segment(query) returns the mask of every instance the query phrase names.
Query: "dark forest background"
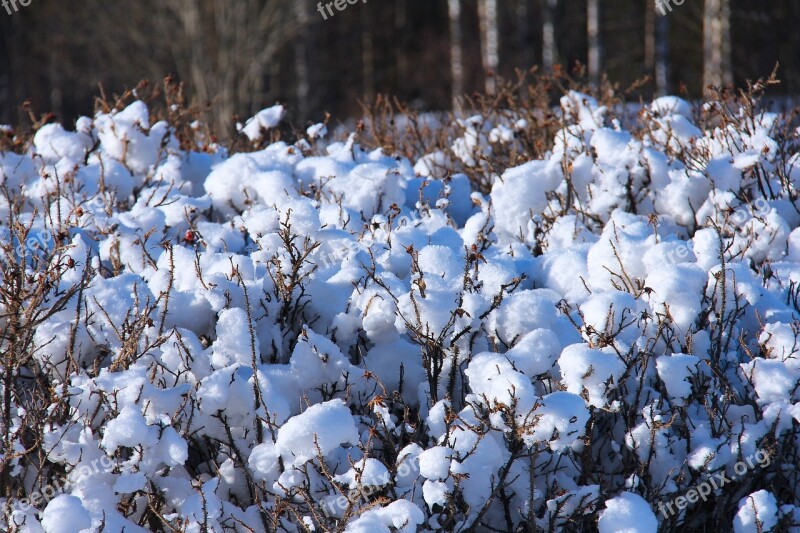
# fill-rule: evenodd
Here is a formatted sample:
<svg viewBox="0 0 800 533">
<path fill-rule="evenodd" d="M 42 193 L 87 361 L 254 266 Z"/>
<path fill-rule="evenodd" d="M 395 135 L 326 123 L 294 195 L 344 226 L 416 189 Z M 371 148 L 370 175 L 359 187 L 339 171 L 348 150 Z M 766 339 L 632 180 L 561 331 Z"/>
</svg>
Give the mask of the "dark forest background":
<svg viewBox="0 0 800 533">
<path fill-rule="evenodd" d="M 800 8 L 798 0 L 686 0 L 662 17 L 656 0 L 370 0 L 357 3 L 323 21 L 313 0 L 193 0 L 83 1 L 35 0 L 11 15 L 0 7 L 0 123 L 17 123 L 27 116 L 19 104 L 28 99 L 37 112 L 51 111 L 67 123 L 91 111 L 100 86 L 109 94 L 119 93 L 146 78 L 158 83 L 168 73 L 185 83 L 189 96 L 198 104 L 213 103 L 213 120 L 223 128 L 231 126 L 233 116 L 245 117 L 274 102 L 285 103 L 295 124 L 321 119 L 326 110 L 339 120 L 359 114 L 359 102 L 383 93 L 395 95 L 420 110 L 449 110 L 456 95 L 492 89 L 491 71 L 512 78 L 517 68 L 587 65 L 586 76 L 595 82 L 602 72 L 623 88 L 646 76 L 651 80 L 633 95 L 649 98 L 658 93 L 678 93 L 697 98 L 708 84 L 738 84 L 769 73 L 779 61 L 780 93 L 794 96 L 800 88 L 800 33 L 796 29 Z"/>
</svg>

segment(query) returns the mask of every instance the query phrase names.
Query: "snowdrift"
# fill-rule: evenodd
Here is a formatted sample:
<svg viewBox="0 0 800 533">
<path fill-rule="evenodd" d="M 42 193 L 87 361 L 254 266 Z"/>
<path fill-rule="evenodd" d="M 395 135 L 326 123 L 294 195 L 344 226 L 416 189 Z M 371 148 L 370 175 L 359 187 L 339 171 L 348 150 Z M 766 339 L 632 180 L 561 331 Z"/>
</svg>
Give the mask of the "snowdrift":
<svg viewBox="0 0 800 533">
<path fill-rule="evenodd" d="M 707 526 L 744 532 L 787 530 L 800 521 L 797 460 L 800 416 L 800 222 L 798 138 L 790 117 L 717 102 L 697 111 L 678 98 L 659 98 L 628 131 L 589 96 L 572 92 L 561 99 L 560 128 L 547 157 L 502 170 L 490 165 L 494 147 L 515 144 L 516 116 L 492 124 L 481 117 L 464 118 L 448 153 L 430 153 L 414 161 L 361 147 L 357 134 L 326 144 L 324 126 L 311 127 L 307 139 L 233 155 L 210 143 L 204 151 L 181 149 L 170 123 L 152 121 L 144 103 L 78 121 L 75 132 L 53 123 L 40 128 L 24 153 L 0 152 L 0 303 L 3 530 L 62 532 L 91 531 L 409 531 L 552 530 L 649 531 Z M 246 134 L 256 140 L 284 114 L 277 107 L 248 122 Z M 485 172 L 491 190 L 481 192 L 465 174 L 446 170 L 456 164 Z"/>
</svg>

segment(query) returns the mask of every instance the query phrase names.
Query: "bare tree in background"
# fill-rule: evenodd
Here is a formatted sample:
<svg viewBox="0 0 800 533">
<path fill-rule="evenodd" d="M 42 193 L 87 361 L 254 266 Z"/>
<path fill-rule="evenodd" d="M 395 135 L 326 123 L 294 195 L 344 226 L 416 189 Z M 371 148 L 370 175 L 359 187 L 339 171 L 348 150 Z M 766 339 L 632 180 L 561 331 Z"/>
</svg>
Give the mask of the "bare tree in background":
<svg viewBox="0 0 800 533">
<path fill-rule="evenodd" d="M 540 0 L 542 12 L 543 29 L 542 36 L 542 61 L 544 70 L 548 72 L 551 71 L 558 60 L 558 54 L 555 36 L 555 10 L 557 6 L 557 0 Z"/>
<path fill-rule="evenodd" d="M 496 79 L 499 62 L 499 48 L 497 0 L 478 0 L 480 25 L 482 65 L 485 77 L 485 89 L 487 93 L 492 94 L 496 92 Z"/>
<path fill-rule="evenodd" d="M 670 93 L 669 76 L 669 20 L 666 14 L 659 13 L 656 20 L 656 25 L 655 34 L 656 38 L 655 43 L 655 60 L 654 62 L 657 93 L 662 96 Z"/>
<path fill-rule="evenodd" d="M 284 0 L 145 0 L 129 3 L 112 3 L 101 0 L 90 0 L 84 10 L 105 21 L 103 25 L 89 31 L 92 47 L 103 54 L 99 60 L 114 64 L 150 79 L 161 79 L 168 65 L 173 65 L 180 80 L 185 82 L 196 100 L 201 104 L 212 103 L 211 111 L 214 124 L 221 135 L 226 136 L 232 132 L 233 117 L 237 113 L 253 113 L 270 102 L 274 95 L 266 88 L 271 66 L 281 48 L 291 42 L 299 25 L 296 9 L 288 9 Z M 130 49 L 159 51 L 151 54 L 131 54 Z"/>
<path fill-rule="evenodd" d="M 9 50 L 9 45 L 13 42 L 11 38 L 15 35 L 12 31 L 10 18 L 0 18 L 0 123 L 6 123 L 16 119 L 16 117 L 12 117 L 12 109 L 13 107 L 11 77 L 13 70 L 13 64 L 11 60 L 11 54 Z"/>
<path fill-rule="evenodd" d="M 394 35 L 395 47 L 396 82 L 398 92 L 403 93 L 405 92 L 409 74 L 409 61 L 405 49 L 408 42 L 408 36 L 411 32 L 411 28 L 407 28 L 408 20 L 408 4 L 407 0 L 395 0 L 394 20 L 395 30 L 395 37 Z"/>
<path fill-rule="evenodd" d="M 19 105 L 28 99 L 35 112 L 53 111 L 68 123 L 92 111 L 99 84 L 109 97 L 148 79 L 156 84 L 169 73 L 185 84 L 185 93 L 193 102 L 212 103 L 207 119 L 219 127 L 221 138 L 230 133 L 234 112 L 243 117 L 280 99 L 291 111 L 296 123 L 328 111 L 341 118 L 359 114 L 358 96 L 383 90 L 428 109 L 444 109 L 469 90 L 484 88 L 479 70 L 499 63 L 501 73 L 539 63 L 549 72 L 558 63 L 589 55 L 593 75 L 607 71 L 614 80 L 627 85 L 645 73 L 654 76 L 657 94 L 669 93 L 680 80 L 691 98 L 698 97 L 705 83 L 726 84 L 733 75 L 763 75 L 766 64 L 781 63 L 784 82 L 777 91 L 795 96 L 800 92 L 800 40 L 785 22 L 800 16 L 798 0 L 776 0 L 738 5 L 728 0 L 665 2 L 659 10 L 657 0 L 634 2 L 618 0 L 586 0 L 586 4 L 543 0 L 446 0 L 390 0 L 382 10 L 360 5 L 323 22 L 315 0 L 142 0 L 131 2 L 84 0 L 79 4 L 54 0 L 40 0 L 8 17 L 0 7 L 0 123 L 27 124 L 29 113 Z M 746 24 L 747 31 L 732 37 L 732 16 Z M 478 5 L 484 6 L 484 32 L 478 34 Z M 494 34 L 499 42 L 498 60 L 490 52 Z M 588 24 L 587 15 L 601 18 L 599 24 Z M 497 23 L 490 23 L 493 7 L 497 12 Z M 600 38 L 585 41 L 595 29 Z M 731 69 L 732 46 L 737 69 Z M 647 98 L 648 88 L 636 90 Z"/>
<path fill-rule="evenodd" d="M 373 101 L 375 94 L 374 44 L 374 40 L 373 29 L 368 18 L 369 13 L 365 8 L 360 11 L 362 21 L 361 28 L 362 72 L 363 88 L 362 93 L 367 101 Z"/>
<path fill-rule="evenodd" d="M 705 0 L 703 25 L 704 43 L 704 61 L 703 82 L 704 86 L 712 85 L 720 86 L 732 83 L 731 43 L 730 28 L 730 0 Z"/>
<path fill-rule="evenodd" d="M 179 23 L 179 33 L 171 42 L 181 78 L 191 80 L 191 84 L 201 102 L 214 101 L 215 121 L 222 132 L 237 111 L 255 112 L 256 108 L 266 103 L 269 96 L 265 91 L 265 71 L 283 43 L 288 42 L 294 34 L 297 26 L 294 14 L 279 0 L 239 0 L 232 2 L 225 0 L 167 0 L 166 4 L 174 13 Z"/>
<path fill-rule="evenodd" d="M 95 53 L 88 36 L 89 32 L 79 29 L 82 9 L 76 10 L 72 4 L 66 6 L 56 2 L 43 2 L 35 5 L 35 9 L 20 10 L 12 16 L 6 16 L 5 10 L 0 11 L 0 121 L 20 122 L 27 119 L 27 112 L 18 106 L 33 96 L 42 108 L 60 115 L 63 111 L 64 98 L 70 96 L 75 86 L 73 73 L 80 72 L 84 65 L 94 60 Z M 81 47 L 81 53 L 78 59 L 71 49 L 77 45 Z M 69 32 L 58 31 L 63 28 L 69 28 Z"/>
<path fill-rule="evenodd" d="M 309 104 L 310 84 L 307 42 L 309 41 L 309 2 L 306 0 L 294 0 L 295 14 L 298 26 L 298 30 L 297 37 L 294 41 L 294 57 L 296 92 L 296 106 L 298 117 L 302 120 L 306 120 L 309 115 Z"/>
<path fill-rule="evenodd" d="M 516 8 L 516 22 L 518 46 L 520 54 L 519 59 L 522 68 L 528 68 L 532 66 L 533 62 L 531 55 L 530 30 L 528 0 L 518 0 Z"/>
<path fill-rule="evenodd" d="M 459 106 L 459 99 L 464 95 L 464 77 L 463 50 L 461 26 L 461 0 L 448 0 L 448 9 L 450 41 L 451 83 L 451 103 L 453 110 L 457 110 Z"/>
<path fill-rule="evenodd" d="M 587 32 L 588 54 L 588 73 L 590 82 L 596 84 L 599 82 L 601 57 L 600 28 L 600 11 L 599 0 L 587 0 Z"/>
<path fill-rule="evenodd" d="M 662 96 L 669 93 L 669 65 L 668 61 L 669 41 L 669 20 L 668 11 L 659 9 L 659 5 L 665 0 L 647 0 L 645 16 L 645 69 L 654 74 L 656 94 Z"/>
</svg>

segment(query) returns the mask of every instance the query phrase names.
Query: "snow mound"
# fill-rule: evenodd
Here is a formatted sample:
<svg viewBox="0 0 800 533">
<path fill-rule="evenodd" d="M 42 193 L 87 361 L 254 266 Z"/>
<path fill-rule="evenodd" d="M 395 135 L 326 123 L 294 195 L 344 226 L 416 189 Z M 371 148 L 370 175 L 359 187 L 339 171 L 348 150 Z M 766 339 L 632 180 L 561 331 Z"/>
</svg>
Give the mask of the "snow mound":
<svg viewBox="0 0 800 533">
<path fill-rule="evenodd" d="M 675 97 L 659 98 L 636 115 L 630 128 L 589 95 L 568 91 L 553 111 L 552 142 L 532 160 L 519 134 L 535 116 L 515 111 L 436 122 L 448 141 L 410 158 L 363 145 L 360 132 L 327 138 L 325 124 L 312 125 L 295 141 L 267 142 L 286 112 L 280 104 L 260 111 L 240 128 L 252 152 L 231 154 L 213 142 L 188 150 L 176 126 L 154 120 L 143 101 L 79 120 L 74 131 L 57 124 L 44 125 L 25 145 L 0 155 L 0 237 L 0 354 L 4 408 L 4 495 L 0 530 L 62 532 L 159 528 L 178 531 L 492 531 L 593 529 L 605 532 L 701 529 L 713 515 L 720 530 L 769 531 L 800 520 L 800 491 L 795 490 L 800 418 L 800 148 L 791 118 L 729 104 L 698 109 Z M 513 165 L 501 163 L 501 150 L 516 153 Z"/>
</svg>

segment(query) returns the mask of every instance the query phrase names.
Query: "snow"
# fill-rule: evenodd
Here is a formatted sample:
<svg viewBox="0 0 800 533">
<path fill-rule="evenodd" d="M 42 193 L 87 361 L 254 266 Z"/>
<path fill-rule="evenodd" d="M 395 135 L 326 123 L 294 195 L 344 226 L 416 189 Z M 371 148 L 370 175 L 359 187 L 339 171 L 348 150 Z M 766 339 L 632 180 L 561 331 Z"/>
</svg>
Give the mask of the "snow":
<svg viewBox="0 0 800 533">
<path fill-rule="evenodd" d="M 538 213 L 544 211 L 547 205 L 546 193 L 556 188 L 560 182 L 561 178 L 556 165 L 549 161 L 532 161 L 520 166 L 507 170 L 493 186 L 491 194 L 492 203 L 495 210 L 495 221 L 497 230 L 508 237 L 512 238 L 517 235 L 525 232 L 531 213 Z"/>
<path fill-rule="evenodd" d="M 268 480 L 273 474 L 276 478 L 279 471 L 279 464 L 278 460 L 280 456 L 275 446 L 271 441 L 268 441 L 254 446 L 248 459 L 248 464 L 255 477 L 260 480 Z"/>
<path fill-rule="evenodd" d="M 600 514 L 598 521 L 599 533 L 652 533 L 657 531 L 658 523 L 654 514 L 645 500 L 639 495 L 628 492 L 623 492 L 618 496 L 605 502 L 605 508 Z"/>
<path fill-rule="evenodd" d="M 92 523 L 89 512 L 84 508 L 79 498 L 74 496 L 62 494 L 56 497 L 48 504 L 43 513 L 42 523 L 45 533 L 76 533 L 85 530 L 90 530 Z"/>
<path fill-rule="evenodd" d="M 585 426 L 589 418 L 589 413 L 583 400 L 580 396 L 567 392 L 560 391 L 544 396 L 541 401 L 541 405 L 533 412 L 536 419 L 534 432 L 529 438 L 531 442 L 548 442 L 551 449 L 559 451 L 566 447 L 572 447 L 584 434 Z"/>
<path fill-rule="evenodd" d="M 418 457 L 419 466 L 421 475 L 429 479 L 438 480 L 445 480 L 449 475 L 450 466 L 449 462 L 452 456 L 453 452 L 449 447 L 437 446 L 424 451 Z"/>
<path fill-rule="evenodd" d="M 318 123 L 307 128 L 306 133 L 310 139 L 315 139 L 322 138 L 326 136 L 328 131 L 326 126 L 324 124 Z"/>
<path fill-rule="evenodd" d="M 252 141 L 258 141 L 262 139 L 263 131 L 275 128 L 281 121 L 285 113 L 285 108 L 279 104 L 260 111 L 255 115 L 246 121 L 245 125 L 241 128 L 241 132 L 245 135 Z"/>
<path fill-rule="evenodd" d="M 405 500 L 398 500 L 384 507 L 369 511 L 363 514 L 356 520 L 349 524 L 345 530 L 348 533 L 387 533 L 391 532 L 410 533 L 417 530 L 417 526 L 421 525 L 424 521 L 424 513 L 414 504 Z"/>
<path fill-rule="evenodd" d="M 132 407 L 125 407 L 118 417 L 109 421 L 105 429 L 104 436 L 100 444 L 110 453 L 112 453 L 122 446 L 131 446 L 142 443 L 152 444 L 157 440 L 153 434 L 154 428 L 150 428 L 139 410 Z"/>
<path fill-rule="evenodd" d="M 775 497 L 770 491 L 762 489 L 743 498 L 740 502 L 738 511 L 733 521 L 733 528 L 735 533 L 742 533 L 765 532 L 770 531 L 777 525 L 778 519 L 778 510 L 777 501 Z"/>
<path fill-rule="evenodd" d="M 275 445 L 276 451 L 283 457 L 284 461 L 290 464 L 299 464 L 315 458 L 318 454 L 326 455 L 342 444 L 354 444 L 359 442 L 358 432 L 349 410 L 342 400 L 334 400 L 314 405 L 301 414 L 291 418 L 280 428 Z"/>
<path fill-rule="evenodd" d="M 600 408 L 608 406 L 610 393 L 617 385 L 625 369 L 625 365 L 618 355 L 609 349 L 600 350 L 592 349 L 583 344 L 574 344 L 565 348 L 558 359 L 558 363 L 567 391 L 578 395 L 587 394 L 589 405 Z"/>
<path fill-rule="evenodd" d="M 346 473 L 335 477 L 334 479 L 339 482 L 347 485 L 349 488 L 354 489 L 360 486 L 369 487 L 381 487 L 388 484 L 390 480 L 390 474 L 387 469 L 379 460 L 372 458 L 366 458 L 355 463 L 351 469 Z"/>
<path fill-rule="evenodd" d="M 459 117 L 446 144 L 411 158 L 364 147 L 356 134 L 328 138 L 325 124 L 311 125 L 299 141 L 265 142 L 264 132 L 278 127 L 286 111 L 279 105 L 261 111 L 241 128 L 253 151 L 231 154 L 216 145 L 201 153 L 181 149 L 171 125 L 153 120 L 144 102 L 77 120 L 75 132 L 55 123 L 40 127 L 22 153 L 0 152 L 0 182 L 18 197 L 19 227 L 31 227 L 27 237 L 0 223 L 1 261 L 26 259 L 24 283 L 35 283 L 50 254 L 45 304 L 62 307 L 35 315 L 29 358 L 22 359 L 10 417 L 8 468 L 18 499 L 6 500 L 0 528 L 54 531 L 108 530 L 142 531 L 147 505 L 156 505 L 166 528 L 185 531 L 263 530 L 265 516 L 286 530 L 417 531 L 520 528 L 530 523 L 543 530 L 561 530 L 579 523 L 605 531 L 654 531 L 659 527 L 693 529 L 709 511 L 707 501 L 692 503 L 669 517 L 656 510 L 767 449 L 774 461 L 751 465 L 755 473 L 712 491 L 725 530 L 768 531 L 787 517 L 800 517 L 793 466 L 779 457 L 795 457 L 800 416 L 800 292 L 800 204 L 794 139 L 781 138 L 779 117 L 767 114 L 750 119 L 737 111 L 723 123 L 702 122 L 689 103 L 674 97 L 659 98 L 637 115 L 647 128 L 626 128 L 591 96 L 569 91 L 555 113 L 561 124 L 548 153 L 510 168 L 488 165 L 499 146 L 517 150 L 524 116 Z M 27 431 L 40 407 L 45 414 L 34 462 Z M 47 385 L 39 406 L 28 401 L 31 375 Z M 60 488 L 44 499 L 33 496 L 56 480 Z M 0 197 L 0 219 L 8 221 L 12 207 Z M 0 299 L 0 329 L 9 313 Z M 771 494 L 762 483 L 790 488 Z M 464 173 L 486 178 L 480 186 Z"/>
<path fill-rule="evenodd" d="M 433 480 L 428 480 L 424 482 L 422 489 L 424 501 L 431 510 L 436 506 L 444 506 L 446 503 L 449 496 L 452 491 L 448 484 L 444 482 Z"/>
<path fill-rule="evenodd" d="M 650 109 L 663 115 L 669 115 L 673 114 L 682 116 L 688 119 L 692 119 L 692 106 L 686 101 L 680 98 L 673 96 L 663 96 L 655 99 L 650 106 Z"/>
<path fill-rule="evenodd" d="M 659 357 L 656 362 L 657 369 L 659 376 L 664 383 L 670 396 L 677 399 L 685 399 L 689 397 L 692 391 L 691 380 L 692 376 L 698 373 L 698 366 L 701 360 L 696 356 L 684 354 L 672 354 L 672 355 Z"/>
</svg>

